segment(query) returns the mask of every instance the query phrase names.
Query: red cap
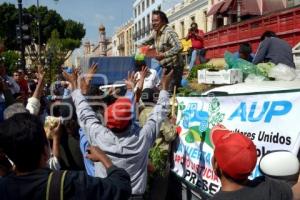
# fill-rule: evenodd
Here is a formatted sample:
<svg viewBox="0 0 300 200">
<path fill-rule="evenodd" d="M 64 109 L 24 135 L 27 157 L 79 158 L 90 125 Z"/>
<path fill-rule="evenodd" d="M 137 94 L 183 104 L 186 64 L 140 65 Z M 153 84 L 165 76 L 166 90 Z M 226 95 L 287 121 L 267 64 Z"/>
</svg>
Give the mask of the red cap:
<svg viewBox="0 0 300 200">
<path fill-rule="evenodd" d="M 211 138 L 213 143 L 215 147 L 214 152 L 214 156 L 218 165 L 222 171 L 231 177 L 239 180 L 246 179 L 251 173 L 256 166 L 257 158 L 256 146 L 254 144 L 249 138 L 239 133 L 232 132 L 228 130 L 222 125 L 219 125 L 214 127 L 211 131 Z"/>
<path fill-rule="evenodd" d="M 106 109 L 105 114 L 107 122 L 106 123 L 106 127 L 109 128 L 123 129 L 127 127 L 131 119 L 131 103 L 130 99 L 121 97 L 123 98 L 119 98 L 112 104 Z"/>
</svg>

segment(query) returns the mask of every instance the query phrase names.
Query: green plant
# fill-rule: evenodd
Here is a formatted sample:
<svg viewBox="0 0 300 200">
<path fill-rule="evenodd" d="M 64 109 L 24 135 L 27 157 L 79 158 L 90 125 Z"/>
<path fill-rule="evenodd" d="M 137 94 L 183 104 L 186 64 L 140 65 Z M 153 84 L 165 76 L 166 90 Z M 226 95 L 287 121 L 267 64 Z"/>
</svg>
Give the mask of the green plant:
<svg viewBox="0 0 300 200">
<path fill-rule="evenodd" d="M 216 67 L 212 65 L 208 64 L 199 64 L 201 65 L 197 65 L 192 68 L 187 79 L 190 80 L 196 79 L 197 77 L 198 70 L 207 69 L 215 69 Z"/>
<path fill-rule="evenodd" d="M 165 176 L 166 169 L 166 165 L 168 157 L 168 151 L 160 148 L 159 145 L 152 147 L 149 153 L 150 160 L 155 169 L 155 170 L 154 174 L 162 176 Z"/>
<path fill-rule="evenodd" d="M 4 60 L 5 65 L 7 68 L 7 72 L 10 76 L 14 71 L 16 71 L 18 67 L 17 64 L 19 57 L 20 57 L 18 53 L 15 51 L 8 50 L 8 51 L 3 52 L 1 53 L 1 57 L 3 57 L 5 61 Z"/>
</svg>

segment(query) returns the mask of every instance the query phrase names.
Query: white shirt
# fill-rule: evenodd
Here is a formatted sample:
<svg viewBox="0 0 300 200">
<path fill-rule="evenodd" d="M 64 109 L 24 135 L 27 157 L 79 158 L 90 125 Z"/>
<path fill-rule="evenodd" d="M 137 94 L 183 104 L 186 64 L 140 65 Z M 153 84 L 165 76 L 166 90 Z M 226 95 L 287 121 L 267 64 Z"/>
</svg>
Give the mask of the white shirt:
<svg viewBox="0 0 300 200">
<path fill-rule="evenodd" d="M 156 70 L 152 69 L 149 69 L 150 73 L 147 77 L 145 77 L 143 86 L 143 90 L 147 88 L 151 88 L 150 89 L 158 86 L 159 82 L 159 80 Z M 135 76 L 137 79 L 138 81 L 140 78 L 140 72 L 136 72 Z"/>
</svg>

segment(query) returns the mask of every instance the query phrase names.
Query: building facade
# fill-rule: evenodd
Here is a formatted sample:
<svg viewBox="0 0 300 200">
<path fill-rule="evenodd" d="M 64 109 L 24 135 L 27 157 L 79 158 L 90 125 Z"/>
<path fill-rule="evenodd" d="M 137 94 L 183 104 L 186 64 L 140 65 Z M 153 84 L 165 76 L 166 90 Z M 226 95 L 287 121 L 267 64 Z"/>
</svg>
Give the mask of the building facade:
<svg viewBox="0 0 300 200">
<path fill-rule="evenodd" d="M 99 30 L 99 41 L 97 45 L 89 42 L 91 41 L 86 41 L 84 44 L 84 57 L 93 56 L 107 56 L 107 52 L 109 51 L 108 46 L 110 45 L 111 41 L 112 40 L 106 37 L 106 33 L 104 25 L 101 24 L 99 27 L 98 32 Z"/>
<path fill-rule="evenodd" d="M 134 31 L 133 38 L 135 42 L 135 44 L 138 44 L 142 42 L 145 38 L 149 36 L 151 29 L 151 25 L 152 11 L 155 10 L 161 10 L 161 8 L 163 0 L 135 0 L 133 4 L 133 9 L 134 21 L 133 19 L 134 27 Z"/>
<path fill-rule="evenodd" d="M 208 7 L 208 0 L 183 0 L 167 10 L 166 13 L 168 17 L 169 21 L 169 25 L 176 31 L 178 35 L 181 39 L 186 37 L 191 24 L 191 23 L 196 22 L 198 25 L 199 29 L 201 29 L 205 32 L 211 30 L 211 25 L 210 21 L 208 21 L 206 16 Z"/>
<path fill-rule="evenodd" d="M 133 41 L 134 27 L 133 20 L 129 20 L 129 21 L 120 27 L 115 33 L 112 40 L 112 55 L 115 56 L 132 56 L 134 53 L 134 39 Z"/>
<path fill-rule="evenodd" d="M 117 34 L 116 36 L 116 32 L 112 37 L 111 50 L 111 56 L 119 56 L 117 47 L 118 47 L 119 44 Z"/>
</svg>

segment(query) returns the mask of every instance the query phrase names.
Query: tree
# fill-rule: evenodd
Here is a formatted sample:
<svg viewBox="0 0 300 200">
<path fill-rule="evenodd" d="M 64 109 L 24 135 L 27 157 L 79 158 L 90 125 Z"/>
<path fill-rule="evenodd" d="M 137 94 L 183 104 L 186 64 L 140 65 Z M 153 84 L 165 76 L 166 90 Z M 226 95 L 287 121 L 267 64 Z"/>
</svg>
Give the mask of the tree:
<svg viewBox="0 0 300 200">
<path fill-rule="evenodd" d="M 83 28 L 83 24 L 75 22 L 75 21 L 69 19 L 65 21 L 64 32 L 63 38 L 70 38 L 78 40 L 80 40 L 84 37 L 85 33 L 85 29 Z"/>
<path fill-rule="evenodd" d="M 0 6 L 0 38 L 2 38 L 4 42 L 4 47 L 5 45 L 6 49 L 10 49 L 15 50 L 19 48 L 19 47 L 16 40 L 16 26 L 18 23 L 18 11 L 14 5 L 12 4 L 5 3 Z"/>
<path fill-rule="evenodd" d="M 65 61 L 72 55 L 73 50 L 79 47 L 81 43 L 80 40 L 76 39 L 66 38 L 60 38 L 60 35 L 57 30 L 53 30 L 51 34 L 51 38 L 49 39 L 47 43 L 45 56 L 48 62 L 48 66 L 49 66 L 47 73 L 46 80 L 50 80 L 53 81 L 54 75 L 61 73 L 60 68 Z"/>
<path fill-rule="evenodd" d="M 10 75 L 15 71 L 16 71 L 18 67 L 17 64 L 18 60 L 20 57 L 20 55 L 15 51 L 9 50 L 7 51 L 6 51 L 2 53 L 1 52 L 1 57 L 4 57 L 5 62 L 4 60 L 5 66 L 6 66 L 8 70 L 7 69 L 7 73 Z"/>
<path fill-rule="evenodd" d="M 55 10 L 48 10 L 48 8 L 44 6 L 40 6 L 39 9 L 34 5 L 27 8 L 23 8 L 23 13 L 28 13 L 33 16 L 33 20 L 30 28 L 33 40 L 37 45 L 38 41 L 38 23 L 39 21 L 41 35 L 40 36 L 41 44 L 46 44 L 51 37 L 51 33 L 55 30 L 59 33 L 59 37 L 62 39 L 66 39 L 70 42 L 66 42 L 73 45 L 67 45 L 71 51 L 80 46 L 80 42 L 85 34 L 85 30 L 82 24 L 69 19 L 65 21 Z M 12 4 L 4 3 L 0 5 L 0 38 L 2 38 L 4 42 L 6 49 L 13 50 L 19 50 L 19 46 L 16 40 L 16 26 L 19 22 L 18 21 L 18 9 Z M 77 41 L 71 41 L 73 40 L 79 40 Z"/>
</svg>

